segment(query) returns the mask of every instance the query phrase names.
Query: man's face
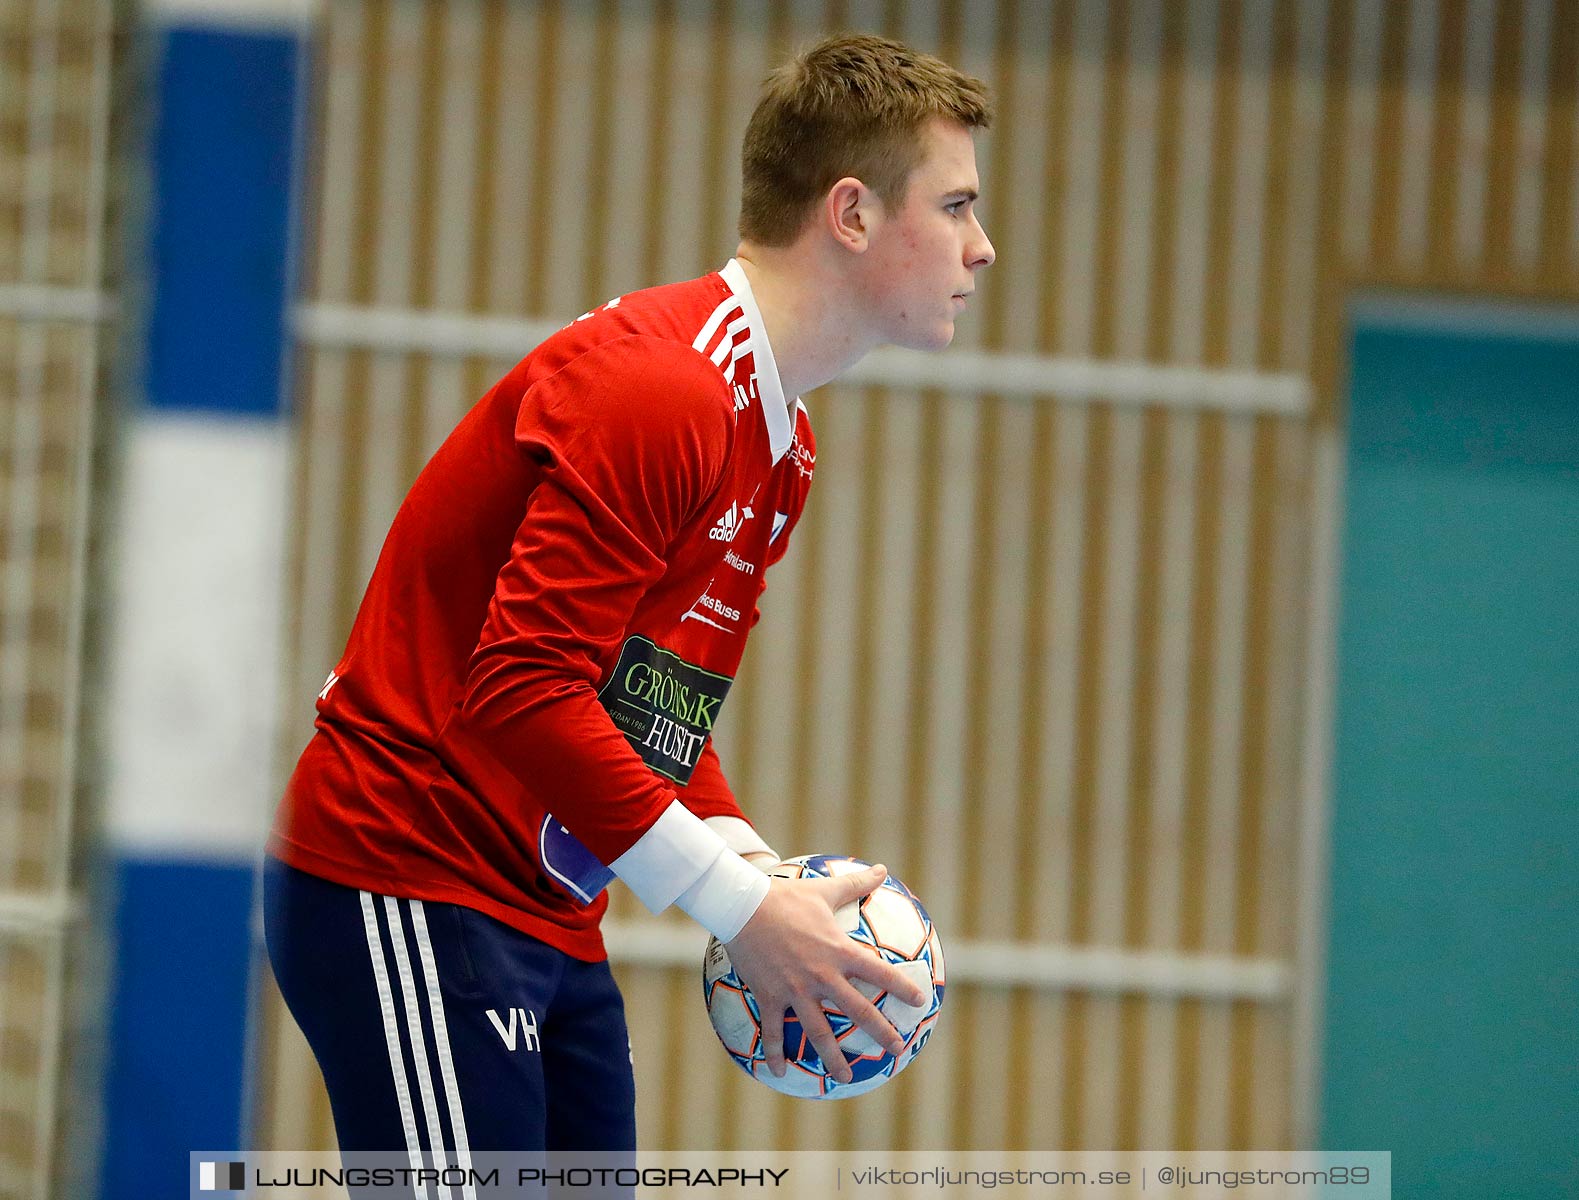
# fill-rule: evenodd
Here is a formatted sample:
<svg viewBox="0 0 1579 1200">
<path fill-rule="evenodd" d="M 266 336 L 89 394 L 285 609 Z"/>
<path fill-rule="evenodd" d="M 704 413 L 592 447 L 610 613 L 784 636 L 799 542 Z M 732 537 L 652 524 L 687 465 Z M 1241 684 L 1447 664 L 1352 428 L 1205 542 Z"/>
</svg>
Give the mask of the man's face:
<svg viewBox="0 0 1579 1200">
<path fill-rule="evenodd" d="M 955 320 L 975 286 L 976 271 L 992 263 L 996 255 L 973 210 L 979 187 L 973 138 L 965 125 L 937 117 L 922 130 L 924 156 L 911 175 L 902 204 L 886 212 L 872 232 L 867 265 L 868 298 L 883 342 L 919 349 L 941 349 L 952 341 Z"/>
</svg>

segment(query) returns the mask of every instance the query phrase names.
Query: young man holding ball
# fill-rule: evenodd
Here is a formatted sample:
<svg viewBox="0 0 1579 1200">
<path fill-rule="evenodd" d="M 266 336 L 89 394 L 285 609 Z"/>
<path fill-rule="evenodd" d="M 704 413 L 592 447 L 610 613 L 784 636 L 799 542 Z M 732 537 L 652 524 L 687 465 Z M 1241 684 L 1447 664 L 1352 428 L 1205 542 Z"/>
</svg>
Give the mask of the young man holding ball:
<svg viewBox="0 0 1579 1200">
<path fill-rule="evenodd" d="M 464 1156 L 471 1150 L 633 1150 L 634 1090 L 623 1010 L 597 929 L 616 875 L 654 912 L 675 903 L 720 939 L 759 1002 L 770 1069 L 783 1073 L 782 1017 L 792 1007 L 836 1078 L 850 1075 L 820 1008 L 827 1001 L 895 1051 L 900 1037 L 853 981 L 912 998 L 915 986 L 845 936 L 832 913 L 880 884 L 883 868 L 817 882 L 768 879 L 776 860 L 731 794 L 709 739 L 756 615 L 765 569 L 783 555 L 810 488 L 816 446 L 800 399 L 882 344 L 941 350 L 993 250 L 972 209 L 979 188 L 972 134 L 991 120 L 984 85 L 936 59 L 877 36 L 842 35 L 825 40 L 771 75 L 745 133 L 739 250 L 721 272 L 612 299 L 542 343 L 480 400 L 422 471 L 396 516 L 343 655 L 319 696 L 316 734 L 302 755 L 279 811 L 265 872 L 266 940 L 282 993 L 322 1065 L 342 1149 Z"/>
</svg>

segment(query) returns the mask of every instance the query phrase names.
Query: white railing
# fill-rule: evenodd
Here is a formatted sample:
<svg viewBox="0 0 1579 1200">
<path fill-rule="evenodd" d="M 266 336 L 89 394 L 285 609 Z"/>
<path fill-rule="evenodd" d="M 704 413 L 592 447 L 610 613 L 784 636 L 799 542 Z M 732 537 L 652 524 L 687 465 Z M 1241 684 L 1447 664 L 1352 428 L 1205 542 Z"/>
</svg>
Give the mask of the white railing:
<svg viewBox="0 0 1579 1200">
<path fill-rule="evenodd" d="M 114 315 L 114 304 L 108 296 L 94 289 L 24 284 L 0 284 L 0 317 L 25 320 L 91 323 L 107 320 Z"/>
<path fill-rule="evenodd" d="M 1301 416 L 1311 410 L 1312 386 L 1307 378 L 1293 374 L 1068 357 L 952 350 L 937 354 L 890 348 L 876 351 L 841 375 L 839 383 L 907 388 L 936 388 L 956 392 L 1054 398 L 1063 402 L 1100 402 Z M 516 360 L 563 327 L 564 322 L 310 302 L 294 311 L 294 332 L 300 342 L 317 347 Z"/>
<path fill-rule="evenodd" d="M 0 933 L 36 937 L 59 937 L 84 914 L 85 908 L 80 899 L 74 896 L 50 896 L 0 890 Z"/>
<path fill-rule="evenodd" d="M 1289 965 L 1275 960 L 1172 952 L 977 941 L 944 941 L 948 981 L 993 986 L 1141 994 L 1159 998 L 1192 997 L 1223 1000 L 1278 1001 L 1290 996 L 1292 975 Z M 699 975 L 707 938 L 700 929 L 634 921 L 607 921 L 601 929 L 612 962 L 695 969 Z"/>
</svg>

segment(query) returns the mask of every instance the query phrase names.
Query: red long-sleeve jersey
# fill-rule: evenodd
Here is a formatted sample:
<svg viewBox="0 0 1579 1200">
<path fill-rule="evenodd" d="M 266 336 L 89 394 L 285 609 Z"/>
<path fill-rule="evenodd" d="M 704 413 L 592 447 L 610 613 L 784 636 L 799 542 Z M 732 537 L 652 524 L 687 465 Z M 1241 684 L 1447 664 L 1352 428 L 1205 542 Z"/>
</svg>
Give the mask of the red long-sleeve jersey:
<svg viewBox="0 0 1579 1200">
<path fill-rule="evenodd" d="M 536 348 L 477 403 L 423 469 L 395 517 L 342 656 L 317 701 L 316 732 L 297 764 L 278 813 L 269 851 L 298 868 L 351 887 L 471 906 L 584 960 L 604 956 L 598 929 L 610 863 L 650 902 L 668 903 L 698 875 L 671 846 L 674 800 L 698 817 L 741 815 L 709 740 L 756 615 L 766 567 L 781 556 L 805 502 L 816 454 L 804 406 L 786 399 L 745 273 L 734 263 L 701 279 L 625 295 L 574 322 Z"/>
</svg>

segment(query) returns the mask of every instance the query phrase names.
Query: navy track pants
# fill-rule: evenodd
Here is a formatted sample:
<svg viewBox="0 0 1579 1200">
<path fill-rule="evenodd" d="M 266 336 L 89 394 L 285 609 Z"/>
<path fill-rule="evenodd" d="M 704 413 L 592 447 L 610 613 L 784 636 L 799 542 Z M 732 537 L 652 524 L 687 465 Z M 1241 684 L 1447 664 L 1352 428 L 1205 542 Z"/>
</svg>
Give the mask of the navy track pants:
<svg viewBox="0 0 1579 1200">
<path fill-rule="evenodd" d="M 284 999 L 307 1039 L 324 1075 L 341 1152 L 592 1151 L 635 1151 L 634 1080 L 622 999 L 606 962 L 585 963 L 474 910 L 450 904 L 393 898 L 341 886 L 266 857 L 264 872 L 265 933 L 269 956 Z"/>
</svg>

